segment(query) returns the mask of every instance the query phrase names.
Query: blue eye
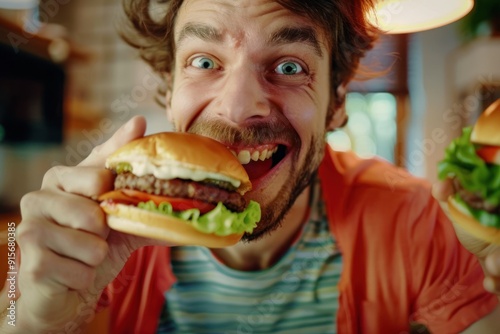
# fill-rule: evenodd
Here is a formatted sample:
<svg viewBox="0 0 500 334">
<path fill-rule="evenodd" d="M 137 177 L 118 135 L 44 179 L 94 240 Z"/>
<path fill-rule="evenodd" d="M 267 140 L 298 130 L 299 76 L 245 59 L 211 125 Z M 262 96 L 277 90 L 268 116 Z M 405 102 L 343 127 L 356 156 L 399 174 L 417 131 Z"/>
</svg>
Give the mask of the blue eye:
<svg viewBox="0 0 500 334">
<path fill-rule="evenodd" d="M 297 74 L 302 72 L 303 70 L 301 66 L 296 62 L 287 61 L 278 65 L 275 69 L 275 70 L 278 74 L 291 75 Z"/>
<path fill-rule="evenodd" d="M 215 62 L 211 59 L 206 57 L 201 56 L 195 58 L 191 61 L 191 65 L 198 68 L 205 69 L 213 69 L 217 68 L 217 66 Z"/>
</svg>

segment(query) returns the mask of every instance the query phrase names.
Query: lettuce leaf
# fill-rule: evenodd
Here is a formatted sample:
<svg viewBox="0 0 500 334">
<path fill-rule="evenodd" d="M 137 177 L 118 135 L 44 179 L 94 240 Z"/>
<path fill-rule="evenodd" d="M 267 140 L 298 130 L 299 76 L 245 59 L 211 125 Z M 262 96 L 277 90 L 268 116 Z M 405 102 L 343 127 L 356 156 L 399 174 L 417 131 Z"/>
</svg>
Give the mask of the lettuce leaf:
<svg viewBox="0 0 500 334">
<path fill-rule="evenodd" d="M 470 142 L 470 138 L 472 131 L 471 127 L 463 128 L 462 135 L 454 140 L 447 148 L 445 153 L 445 157 L 438 165 L 438 177 L 442 180 L 448 178 L 456 177 L 459 181 L 463 188 L 470 192 L 480 195 L 484 200 L 492 205 L 496 206 L 500 204 L 500 166 L 486 163 L 476 154 L 476 146 Z M 500 216 L 491 214 L 484 211 L 471 208 L 463 201 L 459 200 L 460 203 L 465 206 L 472 216 L 478 220 L 482 225 L 500 228 Z"/>
<path fill-rule="evenodd" d="M 454 198 L 461 207 L 465 209 L 476 219 L 484 226 L 489 227 L 500 228 L 500 216 L 495 214 L 490 213 L 486 211 L 472 208 L 466 203 L 457 195 L 455 195 Z"/>
<path fill-rule="evenodd" d="M 233 212 L 226 208 L 221 202 L 212 210 L 202 215 L 198 209 L 190 209 L 179 212 L 173 210 L 171 204 L 167 202 L 163 202 L 157 205 L 152 201 L 141 202 L 137 205 L 139 208 L 161 214 L 172 216 L 183 220 L 198 230 L 205 233 L 212 233 L 221 236 L 226 236 L 232 234 L 239 234 L 244 232 L 251 233 L 261 218 L 261 214 L 260 205 L 254 201 L 250 201 L 246 209 L 242 212 Z"/>
</svg>

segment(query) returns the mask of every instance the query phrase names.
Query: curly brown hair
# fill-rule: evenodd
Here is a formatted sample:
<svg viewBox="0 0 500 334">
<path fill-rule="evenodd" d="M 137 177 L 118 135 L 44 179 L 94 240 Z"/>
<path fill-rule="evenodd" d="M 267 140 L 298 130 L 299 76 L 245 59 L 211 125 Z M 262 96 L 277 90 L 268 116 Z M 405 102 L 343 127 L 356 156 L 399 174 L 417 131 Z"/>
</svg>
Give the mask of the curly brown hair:
<svg viewBox="0 0 500 334">
<path fill-rule="evenodd" d="M 365 13 L 374 6 L 374 0 L 275 0 L 289 10 L 305 16 L 317 23 L 319 27 L 323 29 L 329 42 L 328 46 L 331 53 L 331 79 L 332 95 L 335 99 L 336 106 L 327 114 L 327 119 L 333 116 L 333 111 L 342 105 L 344 101 L 344 95 L 336 94 L 336 88 L 342 85 L 346 85 L 354 76 L 358 69 L 360 60 L 373 45 L 380 31 L 367 21 Z M 164 94 L 170 84 L 169 78 L 174 66 L 175 49 L 174 32 L 175 18 L 184 0 L 123 0 L 124 10 L 130 24 L 129 29 L 122 30 L 122 36 L 126 42 L 139 50 L 141 58 L 151 65 L 154 70 L 165 78 L 166 85 L 160 93 Z"/>
</svg>

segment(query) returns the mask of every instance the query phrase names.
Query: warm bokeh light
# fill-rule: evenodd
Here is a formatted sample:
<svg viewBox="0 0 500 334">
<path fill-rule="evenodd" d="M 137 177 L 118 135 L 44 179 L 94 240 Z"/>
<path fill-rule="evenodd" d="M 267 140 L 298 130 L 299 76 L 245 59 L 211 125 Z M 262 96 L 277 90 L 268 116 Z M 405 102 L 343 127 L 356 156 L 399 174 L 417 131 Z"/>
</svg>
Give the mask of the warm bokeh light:
<svg viewBox="0 0 500 334">
<path fill-rule="evenodd" d="M 461 18 L 471 11 L 474 5 L 474 0 L 378 0 L 375 11 L 370 13 L 368 17 L 370 21 L 376 25 L 382 30 L 392 34 L 416 32 L 436 28 L 453 22 Z"/>
</svg>

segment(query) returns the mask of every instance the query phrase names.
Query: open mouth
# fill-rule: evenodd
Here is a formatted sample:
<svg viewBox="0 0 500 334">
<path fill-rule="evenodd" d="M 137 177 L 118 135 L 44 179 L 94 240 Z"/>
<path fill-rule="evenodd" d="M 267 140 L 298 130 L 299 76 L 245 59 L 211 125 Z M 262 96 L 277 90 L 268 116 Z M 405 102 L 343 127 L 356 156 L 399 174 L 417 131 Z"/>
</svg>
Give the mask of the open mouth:
<svg viewBox="0 0 500 334">
<path fill-rule="evenodd" d="M 275 144 L 273 145 L 264 145 L 253 148 L 246 148 L 238 150 L 230 148 L 230 151 L 236 156 L 247 172 L 251 180 L 255 180 L 265 175 L 283 160 L 286 155 L 288 150 L 286 146 L 281 144 Z"/>
</svg>

